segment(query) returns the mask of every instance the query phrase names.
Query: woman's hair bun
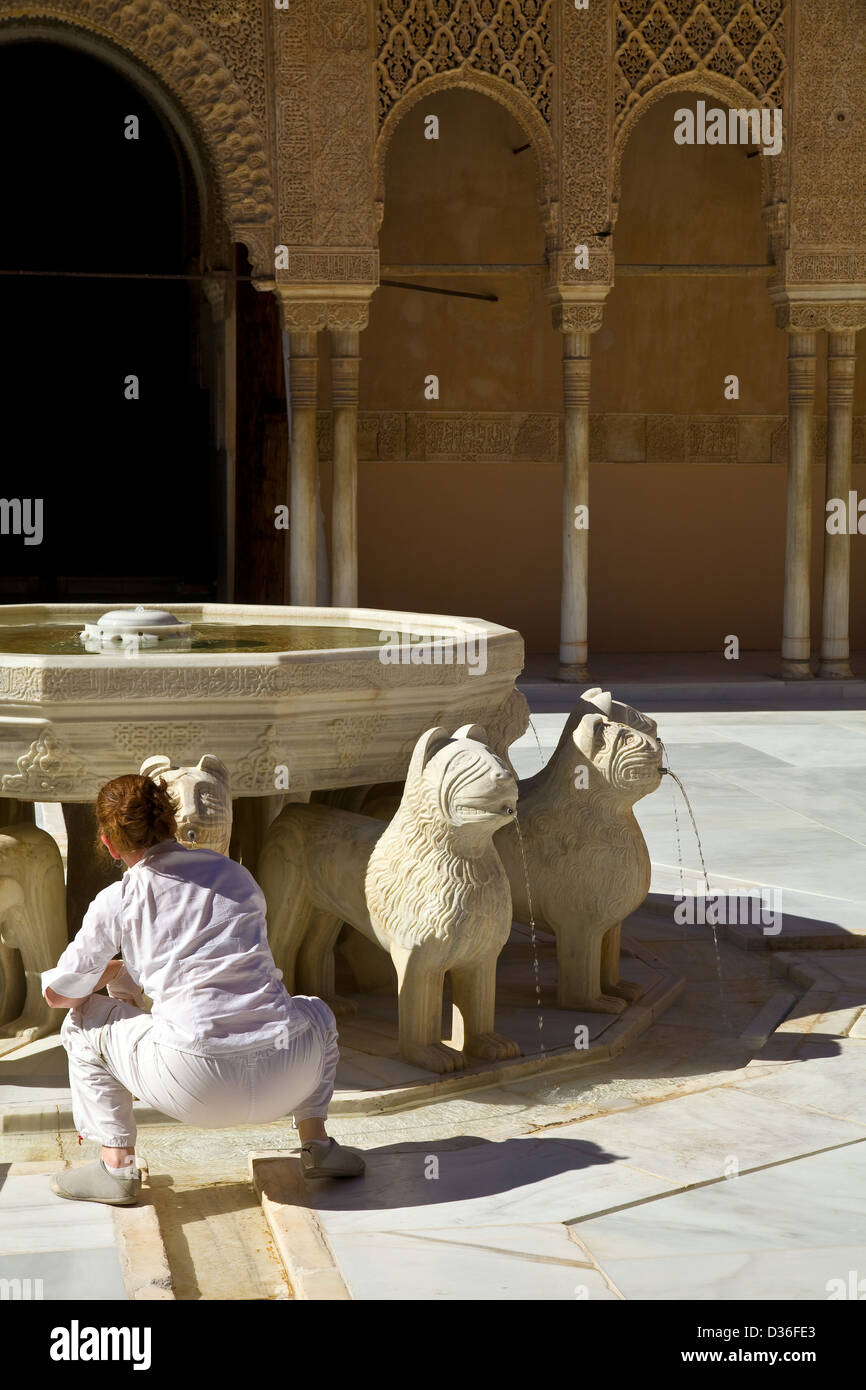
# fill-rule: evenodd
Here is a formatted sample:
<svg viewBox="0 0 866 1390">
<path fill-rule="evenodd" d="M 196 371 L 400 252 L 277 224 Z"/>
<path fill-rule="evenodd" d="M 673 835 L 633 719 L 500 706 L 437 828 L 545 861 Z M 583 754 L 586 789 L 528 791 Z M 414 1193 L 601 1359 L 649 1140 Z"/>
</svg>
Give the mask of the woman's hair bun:
<svg viewBox="0 0 866 1390">
<path fill-rule="evenodd" d="M 103 786 L 97 795 L 96 812 L 99 834 L 106 836 L 119 851 L 134 852 L 175 837 L 177 829 L 175 805 L 164 783 L 140 774 L 130 774 L 112 780 Z"/>
</svg>

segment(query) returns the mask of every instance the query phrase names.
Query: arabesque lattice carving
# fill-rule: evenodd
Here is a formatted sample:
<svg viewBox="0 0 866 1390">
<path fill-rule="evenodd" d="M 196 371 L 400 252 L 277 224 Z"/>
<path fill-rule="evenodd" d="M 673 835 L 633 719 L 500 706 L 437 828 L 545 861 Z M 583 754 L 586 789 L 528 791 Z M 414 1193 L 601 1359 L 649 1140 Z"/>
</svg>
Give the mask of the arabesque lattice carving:
<svg viewBox="0 0 866 1390">
<path fill-rule="evenodd" d="M 785 65 L 785 32 L 787 0 L 754 0 L 748 4 L 737 0 L 708 0 L 696 5 L 690 0 L 619 0 L 615 7 L 616 19 L 615 91 L 614 95 L 615 129 L 648 92 L 667 80 L 695 70 L 734 81 L 760 105 L 781 106 Z"/>
<path fill-rule="evenodd" d="M 400 98 L 429 77 L 466 66 L 502 79 L 526 94 L 546 121 L 551 121 L 554 66 L 552 52 L 552 0 L 410 0 L 381 0 L 378 6 L 379 39 L 377 64 L 378 110 L 380 124 Z"/>
<path fill-rule="evenodd" d="M 866 30 L 863 7 L 859 0 L 825 0 L 822 4 L 801 6 L 797 27 L 796 79 L 791 102 L 796 144 L 792 166 L 790 245 L 804 252 L 836 252 L 835 264 L 813 265 L 808 273 L 796 277 L 824 281 L 861 281 L 863 265 L 854 263 L 853 256 L 866 240 L 866 172 L 863 155 L 866 138 L 866 114 L 862 95 L 866 81 Z"/>
</svg>

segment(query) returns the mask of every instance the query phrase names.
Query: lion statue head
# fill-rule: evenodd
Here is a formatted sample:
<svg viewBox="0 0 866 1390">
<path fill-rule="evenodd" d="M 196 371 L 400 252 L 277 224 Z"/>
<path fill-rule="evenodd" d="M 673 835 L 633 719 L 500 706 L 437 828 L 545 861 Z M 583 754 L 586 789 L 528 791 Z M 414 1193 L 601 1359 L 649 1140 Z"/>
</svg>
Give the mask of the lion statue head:
<svg viewBox="0 0 866 1390">
<path fill-rule="evenodd" d="M 641 732 L 657 737 L 658 733 L 657 721 L 623 702 L 614 699 L 609 691 L 605 691 L 600 687 L 595 687 L 582 692 L 581 701 L 582 706 L 590 705 L 608 717 Z"/>
<path fill-rule="evenodd" d="M 507 880 L 493 845 L 494 832 L 515 819 L 518 790 L 516 778 L 507 764 L 484 743 L 485 731 L 476 725 L 464 725 L 451 736 L 440 726 L 424 732 L 414 748 L 399 808 L 377 842 L 369 861 L 366 882 L 368 907 L 395 939 L 411 944 L 433 937 L 446 940 L 460 922 L 462 932 L 480 938 L 510 924 L 510 901 Z"/>
<path fill-rule="evenodd" d="M 409 810 L 413 819 L 436 822 L 453 833 L 468 828 L 491 834 L 515 816 L 518 790 L 514 774 L 506 762 L 486 745 L 486 733 L 479 725 L 463 725 L 451 736 L 441 727 L 429 730 L 418 740 L 410 762 L 401 808 Z"/>
<path fill-rule="evenodd" d="M 632 804 L 658 787 L 662 777 L 662 748 L 656 734 L 610 717 L 598 712 L 583 715 L 570 737 L 576 754 L 575 777 L 579 767 L 585 767 L 590 778 L 603 779 L 610 791 L 621 800 Z"/>
<path fill-rule="evenodd" d="M 176 766 L 166 755 L 151 756 L 142 763 L 139 773 L 164 783 L 176 805 L 177 840 L 187 848 L 206 848 L 228 855 L 232 824 L 232 806 L 229 774 L 225 765 L 217 756 L 205 754 L 195 767 Z"/>
</svg>

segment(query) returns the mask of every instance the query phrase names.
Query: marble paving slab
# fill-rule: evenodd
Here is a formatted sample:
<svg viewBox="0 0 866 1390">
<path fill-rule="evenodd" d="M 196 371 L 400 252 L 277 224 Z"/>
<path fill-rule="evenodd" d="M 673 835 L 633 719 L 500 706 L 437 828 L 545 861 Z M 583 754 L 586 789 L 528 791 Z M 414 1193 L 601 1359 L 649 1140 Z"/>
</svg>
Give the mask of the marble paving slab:
<svg viewBox="0 0 866 1390">
<path fill-rule="evenodd" d="M 68 1201 L 53 1194 L 49 1189 L 50 1173 L 14 1174 L 7 1163 L 0 1165 L 0 1279 L 41 1279 L 44 1300 L 73 1299 L 126 1299 L 119 1257 L 117 1252 L 112 1208 L 101 1204 Z"/>
<path fill-rule="evenodd" d="M 32 1253 L 0 1254 L 0 1280 L 30 1280 L 31 1297 L 38 1297 L 45 1301 L 126 1301 L 127 1296 L 124 1288 L 119 1258 L 116 1248 L 86 1248 L 47 1249 Z"/>
<path fill-rule="evenodd" d="M 686 1192 L 576 1224 L 572 1229 L 625 1298 L 665 1299 L 688 1296 L 703 1299 L 827 1299 L 827 1279 L 847 1277 L 849 1269 L 866 1269 L 866 1241 L 856 1237 L 866 1230 L 866 1194 L 863 1183 L 864 1144 L 856 1143 Z"/>
<path fill-rule="evenodd" d="M 857 1271 L 860 1278 L 866 1266 L 866 1244 L 824 1248 L 806 1247 L 793 1256 L 788 1252 L 752 1250 L 719 1254 L 695 1253 L 608 1260 L 604 1272 L 622 1298 L 665 1302 L 694 1301 L 717 1303 L 729 1300 L 760 1304 L 763 1300 L 777 1305 L 791 1301 L 812 1301 L 828 1299 L 833 1279 L 849 1284 L 849 1270 Z M 764 1316 L 757 1307 L 751 1322 L 759 1326 Z M 775 1321 L 790 1324 L 795 1308 Z M 716 1325 L 709 1313 L 700 1319 L 701 1325 Z"/>
<path fill-rule="evenodd" d="M 587 1262 L 562 1225 L 551 1222 L 497 1227 L 436 1228 L 423 1231 L 375 1231 L 330 1233 L 330 1241 L 345 1277 L 356 1299 L 455 1301 L 540 1301 L 613 1300 L 617 1298 L 600 1273 Z"/>
<path fill-rule="evenodd" d="M 835 765 L 846 769 L 858 763 L 866 767 L 866 728 L 850 723 L 843 732 L 832 726 L 820 724 L 810 729 L 808 737 L 804 738 L 800 730 L 775 722 L 771 724 L 756 722 L 744 717 L 736 724 L 736 736 L 739 745 L 754 750 L 758 753 L 800 768 L 813 768 L 822 769 Z M 710 720 L 707 727 L 725 738 L 725 732 Z"/>
<path fill-rule="evenodd" d="M 723 1177 L 730 1171 L 744 1172 L 766 1163 L 780 1163 L 802 1154 L 861 1137 L 866 1141 L 866 1126 L 855 1121 L 834 1118 L 745 1089 L 724 1088 L 672 1097 L 662 1102 L 556 1127 L 557 1138 L 573 1138 L 591 1142 L 604 1152 L 617 1152 L 629 1164 L 668 1179 L 672 1188 Z M 607 1206 L 618 1205 L 616 1165 L 608 1178 Z"/>
<path fill-rule="evenodd" d="M 796 891 L 785 888 L 782 892 L 782 932 L 766 935 L 760 925 L 732 923 L 718 929 L 743 949 L 781 950 L 786 949 L 819 950 L 826 946 L 855 947 L 866 945 L 866 908 L 861 902 Z M 694 866 L 686 869 L 685 885 L 677 868 L 655 861 L 653 865 L 652 891 L 643 907 L 629 919 L 630 927 L 641 940 L 683 939 L 697 929 L 674 921 L 673 913 L 681 896 L 704 891 L 703 878 Z M 714 871 L 711 877 L 711 896 L 721 895 L 725 897 L 779 887 L 765 879 L 724 875 Z"/>
<path fill-rule="evenodd" d="M 823 1115 L 846 1119 L 866 1126 L 866 1042 L 853 1038 L 816 1037 L 811 1035 L 800 1042 L 794 1063 L 767 1076 L 757 1073 L 752 1080 L 748 1070 L 744 1078 L 736 1083 L 737 1087 L 757 1097 L 809 1108 Z"/>
</svg>

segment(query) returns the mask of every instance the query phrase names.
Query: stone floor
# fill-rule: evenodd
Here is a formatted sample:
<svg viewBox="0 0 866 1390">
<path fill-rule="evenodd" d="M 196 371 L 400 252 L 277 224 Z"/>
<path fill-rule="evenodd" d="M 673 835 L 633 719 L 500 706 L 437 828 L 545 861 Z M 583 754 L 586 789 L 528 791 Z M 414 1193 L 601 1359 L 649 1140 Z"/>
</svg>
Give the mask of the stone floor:
<svg viewBox="0 0 866 1390">
<path fill-rule="evenodd" d="M 29 1297 L 48 1300 L 79 1299 L 86 1288 L 88 1298 L 95 1300 L 122 1300 L 126 1298 L 111 1208 L 97 1204 L 65 1201 L 49 1191 L 50 1173 L 26 1170 L 44 1168 L 47 1164 L 4 1164 L 0 1164 L 0 1282 L 21 1280 L 23 1294 L 29 1281 Z"/>
<path fill-rule="evenodd" d="M 310 1198 L 356 1299 L 825 1299 L 828 1280 L 866 1276 L 866 1198 L 862 1178 L 866 1136 L 866 954 L 863 950 L 866 895 L 866 711 L 845 709 L 763 711 L 655 709 L 673 768 L 683 777 L 702 833 L 711 893 L 751 889 L 781 890 L 785 924 L 777 937 L 719 927 L 718 955 L 709 926 L 681 926 L 672 918 L 672 894 L 700 884 L 700 862 L 687 815 L 669 780 L 637 809 L 654 861 L 653 898 L 629 925 L 630 936 L 688 981 L 677 1001 L 620 1058 L 574 1076 L 533 1076 L 388 1115 L 337 1116 L 330 1126 L 336 1137 L 366 1150 L 369 1172 L 360 1181 L 322 1184 Z M 147 1125 L 139 1132 L 178 1299 L 291 1298 L 246 1172 L 249 1152 L 291 1148 L 292 1131 L 277 1125 L 210 1133 L 169 1125 Z M 57 1120 L 64 1080 L 51 1039 L 0 1063 L 0 1143 L 2 1163 L 87 1156 Z M 520 774 L 536 771 L 562 729 L 569 689 L 546 687 L 534 720 L 541 748 L 530 730 L 513 753 Z M 70 1204 L 36 1195 L 32 1208 L 47 1251 L 101 1249 L 91 1233 L 76 1246 L 60 1231 Z M 3 1107 L 3 1089 L 26 1076 L 42 1103 L 42 1128 L 23 1129 Z M 40 1276 L 36 1248 L 8 1277 Z M 91 1297 L 123 1296 L 101 1291 L 95 1277 L 86 1286 Z"/>
</svg>

